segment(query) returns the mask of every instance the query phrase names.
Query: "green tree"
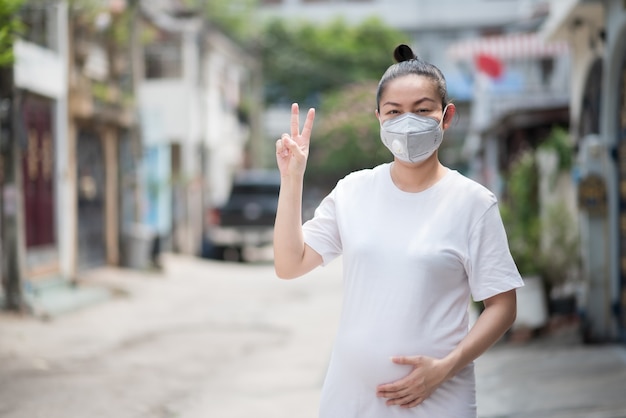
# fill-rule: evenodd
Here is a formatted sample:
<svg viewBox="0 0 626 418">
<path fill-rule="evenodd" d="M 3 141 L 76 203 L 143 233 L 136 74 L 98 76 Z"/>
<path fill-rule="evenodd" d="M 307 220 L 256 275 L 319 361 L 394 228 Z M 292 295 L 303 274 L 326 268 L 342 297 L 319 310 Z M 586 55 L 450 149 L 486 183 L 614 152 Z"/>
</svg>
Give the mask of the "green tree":
<svg viewBox="0 0 626 418">
<path fill-rule="evenodd" d="M 539 198 L 539 180 L 534 151 L 525 151 L 511 166 L 507 180 L 507 189 L 505 200 L 500 203 L 500 209 L 508 236 L 510 250 L 521 274 L 526 275 L 539 274 L 541 250 L 540 246 L 541 228 Z"/>
<path fill-rule="evenodd" d="M 307 105 L 317 104 L 321 94 L 339 89 L 351 83 L 378 80 L 387 67 L 392 63 L 391 53 L 396 45 L 407 41 L 406 35 L 385 25 L 378 18 L 371 18 L 357 25 L 350 25 L 340 18 L 323 25 L 304 21 L 295 23 L 277 19 L 269 21 L 264 27 L 261 39 L 261 49 L 266 87 L 266 102 L 270 104 L 297 102 Z"/>
<path fill-rule="evenodd" d="M 320 113 L 312 138 L 307 172 L 316 183 L 334 184 L 336 180 L 355 170 L 372 167 L 381 163 L 391 160 L 391 155 L 379 139 L 379 123 L 375 116 L 375 98 L 377 86 L 377 81 L 366 81 L 349 85 L 339 90 L 323 95 L 319 108 L 324 110 Z"/>
<path fill-rule="evenodd" d="M 316 106 L 318 114 L 311 144 L 311 151 L 307 171 L 307 183 L 327 188 L 350 171 L 374 166 L 391 158 L 379 139 L 379 124 L 374 115 L 376 87 L 381 76 L 393 61 L 392 51 L 400 43 L 408 42 L 406 35 L 385 25 L 378 18 L 372 18 L 352 26 L 340 18 L 323 25 L 304 21 L 294 22 L 277 19 L 266 22 L 261 39 L 261 54 L 264 68 L 265 98 L 267 104 L 288 106 L 292 102 L 298 102 L 303 107 Z"/>
<path fill-rule="evenodd" d="M 216 26 L 222 31 L 243 45 L 249 45 L 255 43 L 259 35 L 259 26 L 257 16 L 257 10 L 258 0 L 184 0 L 188 6 L 200 11 L 211 24 Z"/>
<path fill-rule="evenodd" d="M 0 67 L 8 66 L 12 64 L 14 60 L 13 50 L 13 46 L 16 36 L 22 32 L 23 26 L 18 13 L 24 2 L 24 0 L 0 0 Z"/>
</svg>

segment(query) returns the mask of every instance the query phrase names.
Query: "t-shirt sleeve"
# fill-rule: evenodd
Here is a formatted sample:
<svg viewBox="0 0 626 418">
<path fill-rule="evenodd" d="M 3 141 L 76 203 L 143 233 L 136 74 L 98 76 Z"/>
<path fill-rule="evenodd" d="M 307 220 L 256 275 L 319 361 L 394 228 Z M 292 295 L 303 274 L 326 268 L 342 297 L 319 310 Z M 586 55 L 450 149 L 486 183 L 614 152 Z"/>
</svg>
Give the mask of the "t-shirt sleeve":
<svg viewBox="0 0 626 418">
<path fill-rule="evenodd" d="M 326 265 L 342 253 L 342 244 L 337 221 L 337 210 L 336 203 L 337 189 L 335 188 L 329 195 L 325 197 L 315 211 L 313 218 L 304 223 L 303 228 L 304 241 L 309 246 L 319 254 L 320 254 L 323 260 L 322 265 Z"/>
<path fill-rule="evenodd" d="M 473 300 L 480 301 L 504 292 L 523 286 L 523 282 L 510 252 L 505 229 L 499 212 L 498 205 L 494 202 L 472 228 L 469 237 L 469 254 L 467 270 Z"/>
</svg>

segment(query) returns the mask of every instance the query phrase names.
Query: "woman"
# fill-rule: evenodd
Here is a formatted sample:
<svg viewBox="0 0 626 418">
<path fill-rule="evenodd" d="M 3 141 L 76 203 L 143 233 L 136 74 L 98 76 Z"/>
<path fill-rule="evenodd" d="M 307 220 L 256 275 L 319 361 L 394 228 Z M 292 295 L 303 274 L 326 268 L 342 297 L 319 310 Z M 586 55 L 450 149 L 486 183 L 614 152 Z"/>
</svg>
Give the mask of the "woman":
<svg viewBox="0 0 626 418">
<path fill-rule="evenodd" d="M 302 226 L 301 211 L 303 181 L 315 111 L 310 109 L 300 133 L 297 103 L 292 106 L 291 135 L 283 134 L 276 144 L 277 162 L 282 178 L 274 236 L 275 267 L 280 278 L 295 278 L 343 254 L 344 296 L 342 315 L 321 399 L 320 418 L 453 417 L 476 417 L 473 361 L 497 341 L 514 322 L 516 311 L 516 288 L 524 285 L 510 254 L 495 196 L 479 184 L 444 166 L 439 162 L 437 150 L 455 114 L 455 105 L 448 102 L 444 76 L 436 67 L 418 59 L 407 45 L 401 45 L 393 52 L 397 63 L 388 68 L 378 86 L 376 115 L 381 125 L 381 140 L 394 156 L 393 162 L 352 173 L 342 179 L 318 207 L 313 218 Z M 471 297 L 484 303 L 484 311 L 468 333 L 468 303 Z"/>
</svg>

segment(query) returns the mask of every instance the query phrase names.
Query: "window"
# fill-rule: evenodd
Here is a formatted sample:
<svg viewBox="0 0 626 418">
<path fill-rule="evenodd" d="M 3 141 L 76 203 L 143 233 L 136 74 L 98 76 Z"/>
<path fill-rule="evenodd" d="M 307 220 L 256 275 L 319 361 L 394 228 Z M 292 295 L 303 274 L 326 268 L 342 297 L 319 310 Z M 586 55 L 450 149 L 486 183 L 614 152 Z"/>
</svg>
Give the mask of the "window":
<svg viewBox="0 0 626 418">
<path fill-rule="evenodd" d="M 182 75 L 182 48 L 180 36 L 173 34 L 162 34 L 159 40 L 145 46 L 144 52 L 145 58 L 145 75 L 147 79 L 174 78 L 180 78 Z"/>
<path fill-rule="evenodd" d="M 31 5 L 25 5 L 21 12 L 22 19 L 25 29 L 23 32 L 23 38 L 28 41 L 43 47 L 50 48 L 53 44 L 54 39 L 51 39 L 50 33 L 52 29 L 50 19 L 55 11 L 55 7 L 48 9 L 48 6 L 44 5 L 33 4 Z"/>
</svg>

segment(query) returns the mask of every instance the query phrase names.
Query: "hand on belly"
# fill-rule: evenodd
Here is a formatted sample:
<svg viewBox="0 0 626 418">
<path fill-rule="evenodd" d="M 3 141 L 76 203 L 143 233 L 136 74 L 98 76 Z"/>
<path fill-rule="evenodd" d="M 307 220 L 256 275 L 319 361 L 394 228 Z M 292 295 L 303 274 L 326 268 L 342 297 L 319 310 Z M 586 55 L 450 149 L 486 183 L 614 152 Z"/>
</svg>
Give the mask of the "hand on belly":
<svg viewBox="0 0 626 418">
<path fill-rule="evenodd" d="M 385 398 L 387 406 L 398 405 L 406 408 L 417 406 L 430 396 L 440 384 L 444 381 L 449 370 L 446 366 L 445 362 L 428 356 L 407 356 L 393 358 L 394 363 L 402 365 L 407 365 L 412 368 L 411 372 L 406 376 L 393 382 L 382 384 L 377 387 L 377 396 L 381 398 Z"/>
</svg>

